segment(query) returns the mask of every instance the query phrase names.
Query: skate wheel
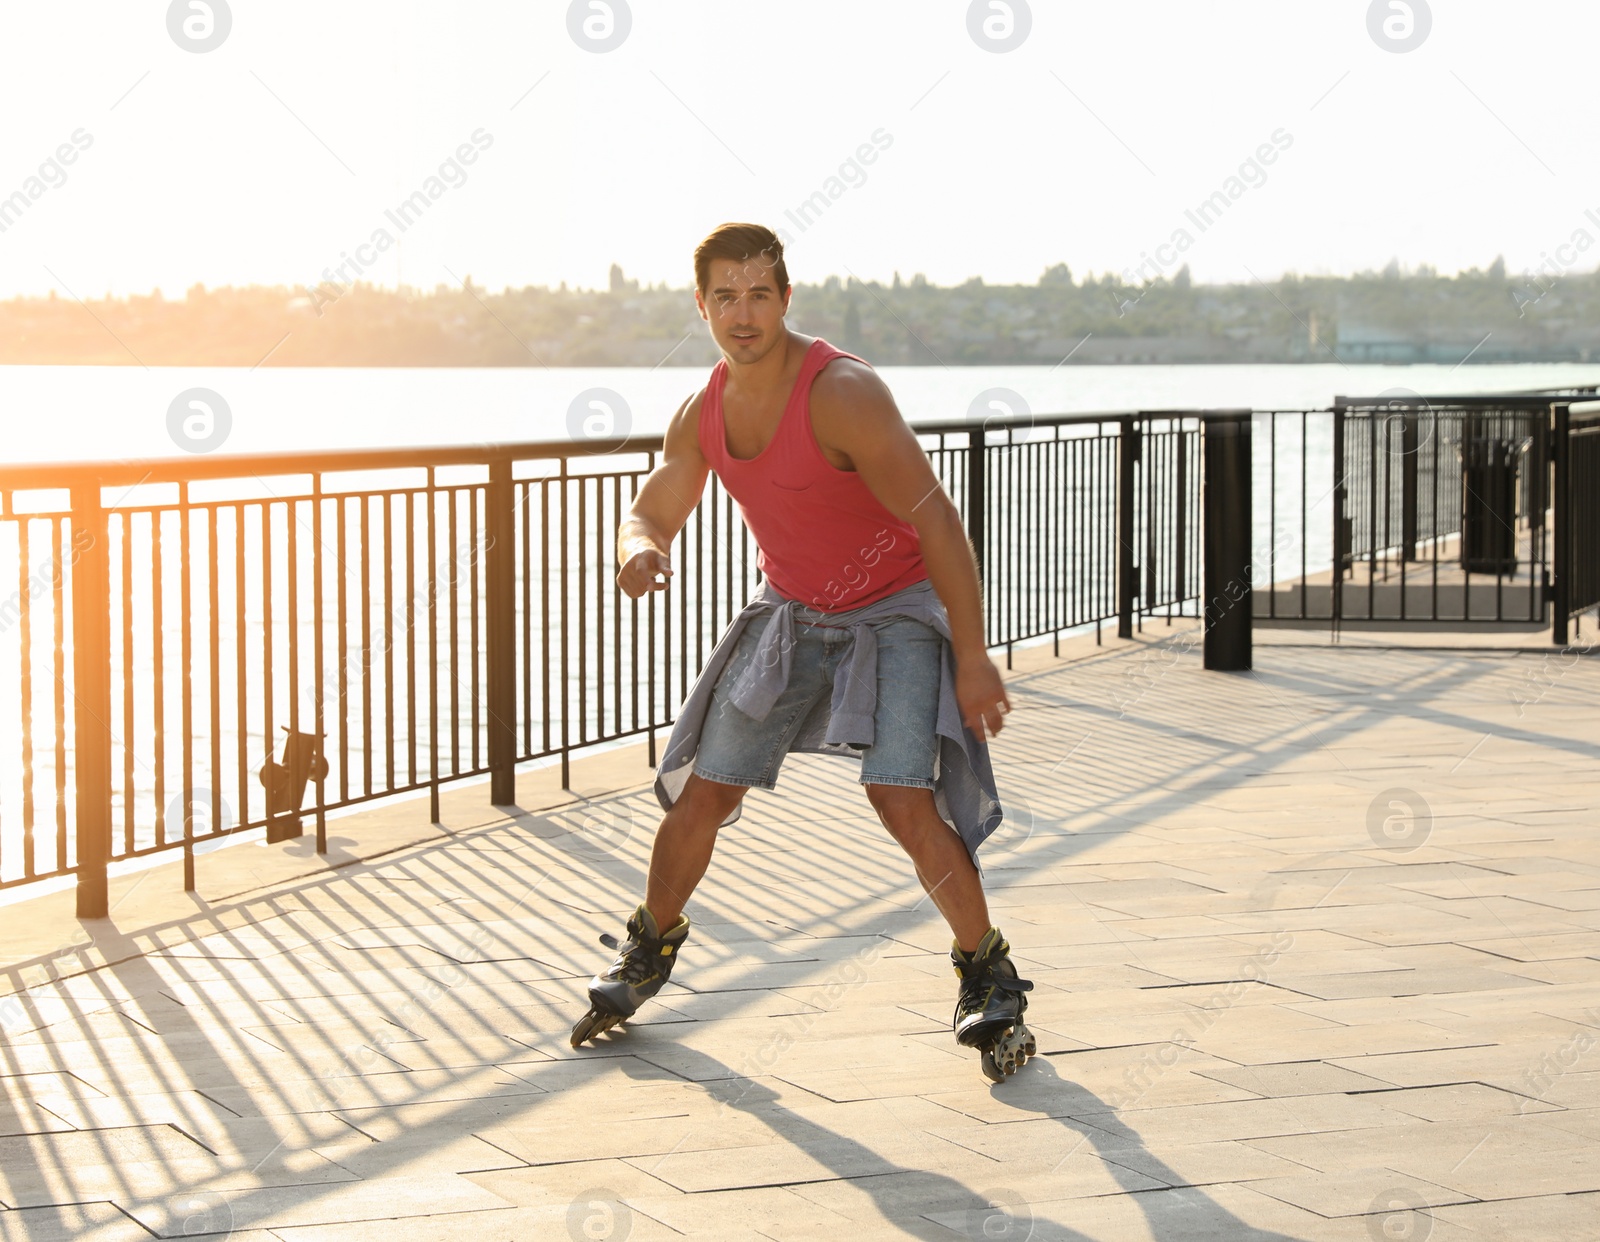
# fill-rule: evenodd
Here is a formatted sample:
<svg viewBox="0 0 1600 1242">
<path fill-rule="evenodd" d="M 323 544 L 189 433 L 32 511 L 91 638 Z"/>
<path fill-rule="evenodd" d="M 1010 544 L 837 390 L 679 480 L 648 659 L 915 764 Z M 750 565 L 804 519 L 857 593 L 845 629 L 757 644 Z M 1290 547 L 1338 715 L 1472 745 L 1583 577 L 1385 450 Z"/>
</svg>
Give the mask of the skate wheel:
<svg viewBox="0 0 1600 1242">
<path fill-rule="evenodd" d="M 1025 1026 L 1020 1025 L 1003 1033 L 983 1053 L 982 1067 L 986 1076 L 995 1082 L 1000 1082 L 1017 1071 L 1037 1050 L 1036 1040 Z"/>
<path fill-rule="evenodd" d="M 578 1048 L 586 1041 L 618 1024 L 619 1016 L 592 1009 L 576 1024 L 571 1034 L 570 1043 L 573 1048 Z"/>
</svg>

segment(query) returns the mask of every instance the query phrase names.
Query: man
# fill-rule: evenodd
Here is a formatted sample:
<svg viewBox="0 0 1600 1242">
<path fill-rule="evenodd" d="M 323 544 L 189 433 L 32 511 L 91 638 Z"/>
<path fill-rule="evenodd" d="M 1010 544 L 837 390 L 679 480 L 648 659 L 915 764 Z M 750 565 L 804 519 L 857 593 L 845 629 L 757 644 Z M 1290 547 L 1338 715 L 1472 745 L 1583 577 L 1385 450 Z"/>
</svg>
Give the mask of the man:
<svg viewBox="0 0 1600 1242">
<path fill-rule="evenodd" d="M 665 587 L 672 574 L 669 547 L 698 503 L 711 469 L 739 504 L 760 551 L 763 588 L 721 639 L 683 709 L 658 773 L 656 792 L 666 812 L 655 838 L 644 901 L 627 924 L 628 940 L 601 937 L 620 956 L 590 987 L 591 1010 L 572 1032 L 573 1046 L 629 1017 L 664 984 L 690 927 L 683 908 L 708 867 L 720 826 L 736 818 L 748 787 L 772 789 L 783 757 L 793 749 L 859 756 L 866 795 L 953 932 L 952 960 L 962 983 L 953 1023 L 958 1042 L 984 1050 L 984 1071 L 998 1082 L 1035 1052 L 1021 1017 L 1031 983 L 1020 979 L 989 913 L 973 855 L 1001 819 L 984 739 L 1000 730 L 1009 705 L 999 672 L 987 654 L 977 569 L 961 520 L 884 384 L 866 363 L 786 327 L 791 291 L 780 240 L 764 226 L 730 223 L 715 230 L 695 251 L 696 304 L 723 356 L 705 389 L 684 403 L 670 422 L 661 462 L 644 483 L 618 533 L 619 586 L 633 599 Z"/>
</svg>

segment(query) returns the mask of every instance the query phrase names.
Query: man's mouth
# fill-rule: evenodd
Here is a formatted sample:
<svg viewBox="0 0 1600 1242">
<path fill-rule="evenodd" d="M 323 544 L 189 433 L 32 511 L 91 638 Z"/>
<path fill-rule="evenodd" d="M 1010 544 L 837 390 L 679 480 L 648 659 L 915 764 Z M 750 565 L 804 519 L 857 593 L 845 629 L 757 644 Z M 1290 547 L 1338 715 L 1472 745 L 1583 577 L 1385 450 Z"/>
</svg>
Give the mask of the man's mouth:
<svg viewBox="0 0 1600 1242">
<path fill-rule="evenodd" d="M 758 338 L 759 334 L 757 331 L 746 329 L 735 329 L 730 332 L 730 336 L 735 340 L 742 342 L 751 342 Z"/>
</svg>

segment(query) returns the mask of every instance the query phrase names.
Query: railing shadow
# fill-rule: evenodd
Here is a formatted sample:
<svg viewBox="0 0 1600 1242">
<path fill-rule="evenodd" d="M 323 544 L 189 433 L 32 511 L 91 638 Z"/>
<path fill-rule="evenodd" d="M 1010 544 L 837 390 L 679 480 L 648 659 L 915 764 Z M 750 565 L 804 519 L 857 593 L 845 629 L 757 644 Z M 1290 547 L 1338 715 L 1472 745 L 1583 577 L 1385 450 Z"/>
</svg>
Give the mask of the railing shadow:
<svg viewBox="0 0 1600 1242">
<path fill-rule="evenodd" d="M 270 1204 L 249 1188 L 261 1183 L 295 1188 L 308 1201 L 360 1179 L 406 1176 L 416 1160 L 483 1126 L 489 1099 L 501 1118 L 530 1119 L 570 1084 L 617 1067 L 631 1076 L 652 1074 L 625 1042 L 575 1058 L 546 1050 L 563 1040 L 594 958 L 591 931 L 617 921 L 641 888 L 654 812 L 647 794 L 639 792 L 598 802 L 623 829 L 609 849 L 596 850 L 576 827 L 592 809 L 568 807 L 503 823 L 137 931 L 121 961 L 29 989 L 26 1023 L 13 1024 L 0 1048 L 9 1123 L 0 1128 L 0 1199 L 16 1208 L 107 1199 L 152 1227 L 218 1233 L 270 1219 Z M 865 803 L 819 786 L 804 808 L 777 801 L 729 834 L 729 851 L 756 855 L 768 886 L 794 875 L 840 895 L 911 891 L 909 870 L 868 824 Z M 1315 742 L 1258 728 L 1246 767 L 1218 768 L 1217 753 L 1238 743 L 1157 718 L 1152 701 L 1126 725 L 1165 740 L 1106 760 L 1078 813 L 1108 810 L 1138 798 L 1141 819 L 1185 802 L 1185 789 L 1236 786 L 1253 774 L 1292 762 Z M 866 1148 L 783 1108 L 771 1088 L 712 1061 L 703 1067 L 740 1086 L 729 1106 L 773 1117 L 796 1143 Z M 1164 1169 L 1130 1126 L 1084 1089 L 1082 1115 L 1058 1118 L 1119 1170 L 1114 1151 L 1138 1150 L 1142 1167 Z M 1467 728 L 1480 724 L 1428 703 L 1494 671 L 1463 660 L 1460 667 L 1395 683 L 1419 711 Z M 387 1152 L 350 1119 L 356 1109 L 427 1110 L 422 1136 Z M 1266 673 L 1284 693 L 1347 696 L 1336 654 L 1310 661 L 1300 652 L 1291 671 Z M 762 929 L 772 914 L 770 889 L 755 885 L 715 898 L 706 919 Z M 1106 833 L 1058 834 L 1048 822 L 1008 860 L 1026 866 L 1084 853 Z M 860 818 L 862 832 L 834 834 L 829 852 L 811 850 L 782 821 L 786 809 L 811 817 L 820 810 Z M 836 912 L 788 918 L 802 936 L 872 935 L 871 916 L 847 901 Z M 1037 722 L 1011 743 L 1054 758 L 1073 734 L 1028 712 Z M 1193 1217 L 1231 1236 L 1265 1239 L 1197 1190 Z M 1085 706 L 1049 682 L 1057 669 L 1016 679 L 1035 705 Z M 1343 732 L 1392 717 L 1392 706 L 1344 698 Z M 1026 1112 L 1028 1082 L 1060 1078 L 1047 1059 L 1004 1087 L 1008 1105 Z M 1177 699 L 1180 716 L 1203 708 L 1204 690 L 1179 679 L 1160 692 Z M 745 959 L 727 943 L 711 940 L 696 968 Z M 991 1207 L 949 1178 L 964 1211 Z M 1588 755 L 1595 751 L 1524 729 L 1526 737 Z M 49 965 L 44 956 L 10 972 L 13 990 L 23 990 L 26 968 Z"/>
</svg>

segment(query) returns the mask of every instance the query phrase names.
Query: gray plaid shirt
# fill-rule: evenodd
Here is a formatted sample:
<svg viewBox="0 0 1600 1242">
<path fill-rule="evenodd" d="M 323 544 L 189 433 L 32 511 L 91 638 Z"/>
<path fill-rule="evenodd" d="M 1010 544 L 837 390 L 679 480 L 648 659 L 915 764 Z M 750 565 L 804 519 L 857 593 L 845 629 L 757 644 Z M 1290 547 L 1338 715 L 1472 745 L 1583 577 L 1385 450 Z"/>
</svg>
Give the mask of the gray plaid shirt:
<svg viewBox="0 0 1600 1242">
<path fill-rule="evenodd" d="M 964 726 L 957 701 L 948 616 L 930 582 L 923 581 L 863 607 L 828 615 L 829 624 L 852 629 L 853 640 L 836 673 L 829 711 L 812 720 L 790 745 L 788 753 L 820 753 L 852 757 L 874 742 L 874 713 L 877 679 L 877 642 L 870 623 L 894 616 L 907 616 L 928 625 L 944 638 L 937 720 L 938 749 L 934 792 L 937 811 L 960 835 L 975 861 L 979 845 L 1004 822 L 986 743 Z M 662 809 L 670 809 L 689 778 L 714 690 L 747 625 L 765 620 L 756 656 L 728 692 L 733 705 L 753 719 L 763 720 L 787 685 L 794 644 L 795 609 L 804 606 L 780 595 L 765 582 L 718 642 L 684 704 L 658 769 L 654 788 Z M 739 818 L 737 809 L 727 822 Z"/>
</svg>

